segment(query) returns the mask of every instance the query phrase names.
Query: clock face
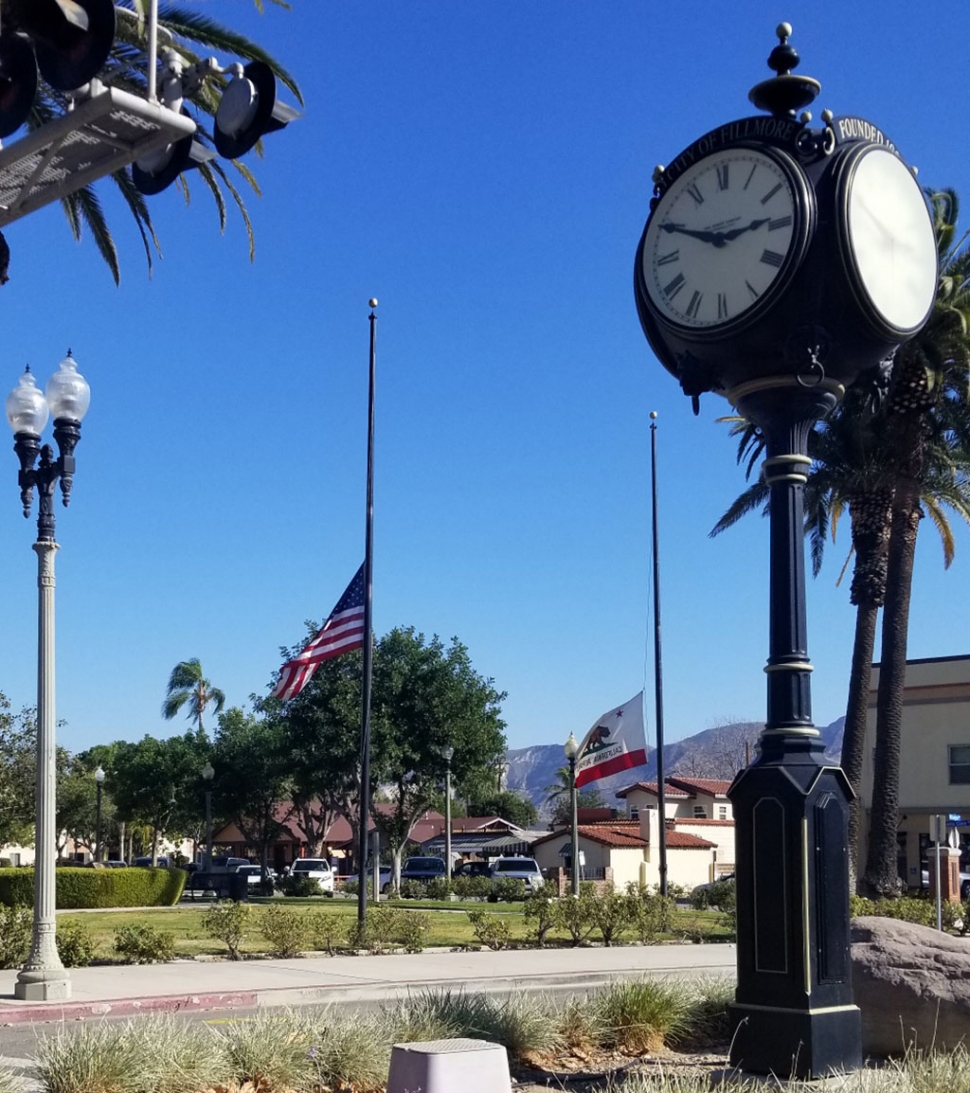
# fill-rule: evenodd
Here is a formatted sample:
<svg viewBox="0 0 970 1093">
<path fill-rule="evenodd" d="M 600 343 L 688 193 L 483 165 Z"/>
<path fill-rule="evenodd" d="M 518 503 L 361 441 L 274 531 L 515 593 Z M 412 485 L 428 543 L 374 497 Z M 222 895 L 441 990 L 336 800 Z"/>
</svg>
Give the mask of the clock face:
<svg viewBox="0 0 970 1093">
<path fill-rule="evenodd" d="M 932 307 L 937 290 L 938 264 L 935 233 L 926 201 L 912 173 L 896 155 L 886 148 L 869 146 L 851 160 L 840 181 L 840 206 L 844 220 L 843 255 L 847 259 L 850 281 L 870 317 L 881 320 L 891 334 L 912 333 L 922 325 Z"/>
<path fill-rule="evenodd" d="M 719 333 L 724 327 L 753 319 L 789 278 L 807 244 L 809 194 L 799 169 L 780 154 L 769 154 L 744 147 L 734 147 L 698 161 L 677 178 L 659 200 L 646 229 L 642 251 L 642 278 L 648 299 L 659 317 L 682 328 Z"/>
</svg>

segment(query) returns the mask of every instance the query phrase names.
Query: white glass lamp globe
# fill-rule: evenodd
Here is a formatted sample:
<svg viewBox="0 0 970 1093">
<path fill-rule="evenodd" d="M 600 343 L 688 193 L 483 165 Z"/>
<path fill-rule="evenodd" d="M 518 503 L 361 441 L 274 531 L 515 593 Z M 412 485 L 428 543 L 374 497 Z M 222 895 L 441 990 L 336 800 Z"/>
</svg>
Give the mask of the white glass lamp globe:
<svg viewBox="0 0 970 1093">
<path fill-rule="evenodd" d="M 576 758 L 579 750 L 579 744 L 572 732 L 571 732 L 564 747 L 564 752 L 567 759 L 572 760 Z"/>
<path fill-rule="evenodd" d="M 61 361 L 57 371 L 48 382 L 46 388 L 46 400 L 54 420 L 64 419 L 80 423 L 88 409 L 90 401 L 90 389 L 88 383 L 78 371 L 76 363 L 69 350 L 67 357 Z"/>
<path fill-rule="evenodd" d="M 43 393 L 38 389 L 34 378 L 28 368 L 20 378 L 17 386 L 6 399 L 5 408 L 8 421 L 15 434 L 24 433 L 40 436 L 49 419 L 49 409 Z"/>
</svg>

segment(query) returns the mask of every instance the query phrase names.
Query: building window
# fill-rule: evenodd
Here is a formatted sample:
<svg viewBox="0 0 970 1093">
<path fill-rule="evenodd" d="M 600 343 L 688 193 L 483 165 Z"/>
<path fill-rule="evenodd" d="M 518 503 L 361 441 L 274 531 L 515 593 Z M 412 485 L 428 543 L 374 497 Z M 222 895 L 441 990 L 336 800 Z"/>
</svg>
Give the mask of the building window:
<svg viewBox="0 0 970 1093">
<path fill-rule="evenodd" d="M 949 746 L 949 781 L 951 785 L 959 785 L 970 784 L 970 746 L 964 745 Z"/>
<path fill-rule="evenodd" d="M 639 820 L 639 808 L 633 807 L 631 810 L 630 815 L 632 820 Z"/>
<path fill-rule="evenodd" d="M 695 805 L 693 809 L 695 819 L 706 819 L 707 817 L 706 808 L 702 805 Z M 970 751 L 970 749 L 966 750 Z"/>
<path fill-rule="evenodd" d="M 717 810 L 718 814 L 717 818 L 720 820 L 727 820 L 728 817 L 727 812 L 727 806 L 717 806 Z"/>
</svg>

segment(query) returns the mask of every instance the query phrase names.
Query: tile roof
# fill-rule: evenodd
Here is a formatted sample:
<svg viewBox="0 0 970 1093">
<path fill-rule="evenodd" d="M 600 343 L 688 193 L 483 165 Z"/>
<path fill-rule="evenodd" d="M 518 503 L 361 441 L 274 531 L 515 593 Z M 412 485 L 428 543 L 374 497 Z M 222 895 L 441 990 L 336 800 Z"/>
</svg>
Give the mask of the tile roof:
<svg viewBox="0 0 970 1093">
<path fill-rule="evenodd" d="M 624 798 L 631 792 L 635 790 L 641 790 L 652 794 L 656 796 L 659 795 L 659 786 L 657 782 L 640 782 L 615 792 L 615 796 L 619 798 Z M 688 798 L 690 794 L 682 790 L 672 788 L 668 785 L 665 785 L 665 798 Z"/>
<path fill-rule="evenodd" d="M 638 821 L 613 821 L 609 823 L 577 825 L 577 830 L 580 837 L 605 846 L 620 848 L 644 848 L 649 844 L 642 838 Z M 679 849 L 709 849 L 717 845 L 694 834 L 678 831 L 668 824 L 666 835 L 666 844 L 668 848 Z M 558 838 L 569 837 L 571 830 L 567 827 L 563 827 L 535 841 L 533 846 Z"/>
<path fill-rule="evenodd" d="M 672 776 L 664 780 L 668 783 L 684 789 L 690 793 L 702 793 L 713 796 L 725 796 L 732 782 L 727 780 L 696 778 L 677 776 Z"/>
</svg>

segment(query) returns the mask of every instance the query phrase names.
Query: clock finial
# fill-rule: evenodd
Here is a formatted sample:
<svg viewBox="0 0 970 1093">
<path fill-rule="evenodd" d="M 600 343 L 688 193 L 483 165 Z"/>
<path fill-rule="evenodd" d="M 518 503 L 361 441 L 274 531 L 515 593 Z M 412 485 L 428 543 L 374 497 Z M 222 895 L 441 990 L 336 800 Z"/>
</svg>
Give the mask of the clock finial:
<svg viewBox="0 0 970 1093">
<path fill-rule="evenodd" d="M 794 116 L 796 111 L 812 103 L 822 88 L 820 83 L 810 77 L 793 75 L 793 71 L 800 62 L 799 55 L 789 41 L 792 31 L 791 23 L 783 22 L 775 30 L 780 43 L 773 49 L 768 59 L 768 66 L 776 72 L 775 76 L 756 85 L 749 93 L 749 100 L 757 107 L 778 116 Z"/>
</svg>

